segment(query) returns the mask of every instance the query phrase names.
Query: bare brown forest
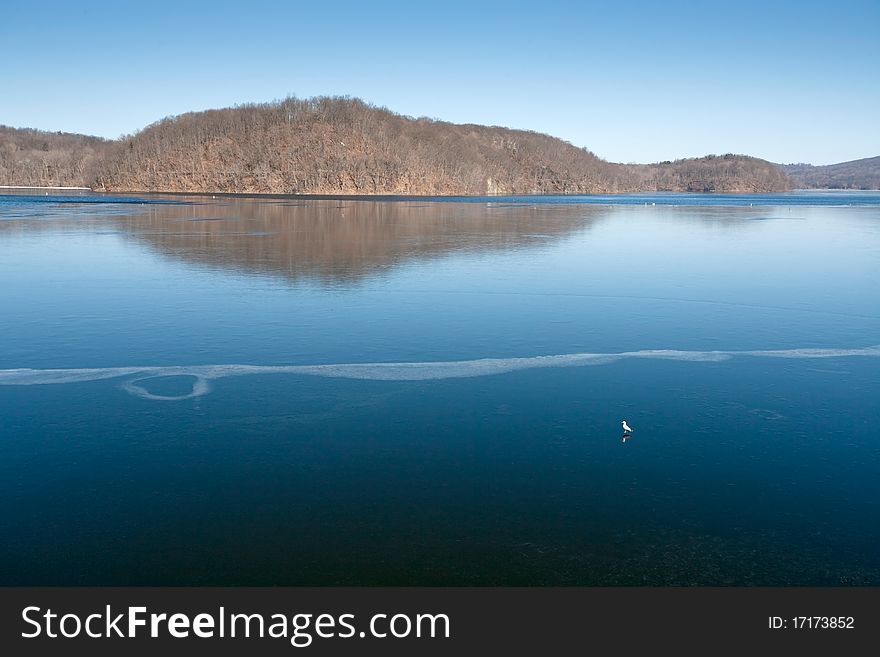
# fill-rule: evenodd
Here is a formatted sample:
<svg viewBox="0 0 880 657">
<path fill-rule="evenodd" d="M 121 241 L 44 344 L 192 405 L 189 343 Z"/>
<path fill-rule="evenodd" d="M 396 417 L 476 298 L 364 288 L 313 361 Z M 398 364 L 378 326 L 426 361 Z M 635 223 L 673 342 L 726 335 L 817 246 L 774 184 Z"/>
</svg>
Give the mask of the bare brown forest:
<svg viewBox="0 0 880 657">
<path fill-rule="evenodd" d="M 111 142 L 85 136 L 0 128 L 0 185 L 85 185 L 101 191 L 220 192 L 302 194 L 384 194 L 439 195 L 617 193 L 647 191 L 746 192 L 782 191 L 790 187 L 788 178 L 777 166 L 756 158 L 730 154 L 646 165 L 625 165 L 606 162 L 589 151 L 544 134 L 497 127 L 453 124 L 432 119 L 407 117 L 346 97 L 303 99 L 289 98 L 282 101 L 184 114 L 159 121 L 130 136 Z"/>
<path fill-rule="evenodd" d="M 782 167 L 791 180 L 793 185 L 799 188 L 854 189 L 880 189 L 880 157 L 874 157 L 829 165 L 817 166 L 806 164 L 789 164 Z"/>
<path fill-rule="evenodd" d="M 16 129 L 0 125 L 0 185 L 62 186 L 90 186 L 98 173 L 99 163 L 103 163 L 112 148 L 113 142 L 95 137 L 59 132 L 47 132 L 29 129 Z"/>
</svg>

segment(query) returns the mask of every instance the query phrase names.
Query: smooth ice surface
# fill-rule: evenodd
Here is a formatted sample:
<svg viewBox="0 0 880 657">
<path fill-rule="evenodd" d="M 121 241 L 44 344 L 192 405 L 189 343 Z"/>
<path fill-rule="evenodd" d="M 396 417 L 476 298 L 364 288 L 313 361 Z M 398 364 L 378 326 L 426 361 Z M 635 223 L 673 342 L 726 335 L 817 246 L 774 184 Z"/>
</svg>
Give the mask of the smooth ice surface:
<svg viewBox="0 0 880 657">
<path fill-rule="evenodd" d="M 658 195 L 460 199 L 369 199 L 52 196 L 0 196 L 0 534 L 0 584 L 56 584 L 819 585 L 880 585 L 880 403 L 880 193 L 840 192 L 772 195 Z M 635 430 L 623 443 L 621 419 Z"/>
</svg>

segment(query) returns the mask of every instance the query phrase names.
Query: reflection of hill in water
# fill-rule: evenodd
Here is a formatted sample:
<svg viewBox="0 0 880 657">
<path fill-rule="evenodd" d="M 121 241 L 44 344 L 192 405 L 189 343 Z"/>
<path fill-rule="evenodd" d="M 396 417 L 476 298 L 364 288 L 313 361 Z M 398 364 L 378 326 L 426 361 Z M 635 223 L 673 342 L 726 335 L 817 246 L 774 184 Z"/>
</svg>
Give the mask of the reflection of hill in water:
<svg viewBox="0 0 880 657">
<path fill-rule="evenodd" d="M 127 233 L 145 241 L 162 252 L 189 261 L 244 271 L 274 274 L 294 279 L 315 278 L 328 282 L 357 279 L 404 262 L 442 256 L 454 252 L 521 248 L 563 237 L 589 225 L 601 212 L 600 208 L 565 205 L 525 205 L 478 203 L 331 200 L 279 201 L 245 199 L 204 204 L 149 206 L 145 214 L 119 217 L 114 222 Z"/>
</svg>

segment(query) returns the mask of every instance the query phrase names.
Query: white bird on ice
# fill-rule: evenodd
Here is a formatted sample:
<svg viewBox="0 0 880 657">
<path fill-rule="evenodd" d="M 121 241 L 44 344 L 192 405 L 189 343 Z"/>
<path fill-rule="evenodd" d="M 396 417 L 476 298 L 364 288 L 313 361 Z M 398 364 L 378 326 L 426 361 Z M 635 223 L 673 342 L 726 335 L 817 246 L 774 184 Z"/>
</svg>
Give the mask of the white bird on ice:
<svg viewBox="0 0 880 657">
<path fill-rule="evenodd" d="M 623 429 L 625 433 L 630 433 L 633 431 L 631 427 L 630 428 L 625 419 L 621 423 Z"/>
</svg>

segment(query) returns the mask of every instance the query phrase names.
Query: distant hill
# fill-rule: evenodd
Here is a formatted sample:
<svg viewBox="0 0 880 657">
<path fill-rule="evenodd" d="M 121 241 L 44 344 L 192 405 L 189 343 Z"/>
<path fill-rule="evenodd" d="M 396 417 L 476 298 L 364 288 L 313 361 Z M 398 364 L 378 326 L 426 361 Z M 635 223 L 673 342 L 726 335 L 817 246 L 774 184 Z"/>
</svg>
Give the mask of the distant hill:
<svg viewBox="0 0 880 657">
<path fill-rule="evenodd" d="M 98 171 L 98 166 L 108 154 L 113 142 L 96 137 L 60 132 L 48 132 L 30 129 L 18 129 L 0 125 L 0 185 L 62 186 L 90 186 L 94 181 Z"/>
<path fill-rule="evenodd" d="M 734 193 L 758 193 L 790 190 L 789 180 L 775 165 L 762 159 L 741 155 L 726 154 L 676 160 L 646 165 L 627 165 L 627 169 L 636 180 L 637 191 L 723 192 Z"/>
<path fill-rule="evenodd" d="M 42 135 L 49 150 L 69 155 L 68 178 L 56 175 L 62 168 L 52 166 L 44 176 L 30 149 L 22 164 L 23 151 L 6 145 L 22 141 L 20 136 L 0 132 L 0 184 L 23 184 L 24 170 L 30 171 L 29 184 L 87 184 L 98 190 L 113 191 L 443 195 L 617 193 L 648 191 L 764 192 L 788 190 L 790 181 L 778 167 L 758 158 L 729 154 L 646 165 L 626 165 L 606 162 L 587 150 L 548 135 L 499 127 L 454 124 L 430 119 L 405 117 L 348 97 L 294 99 L 185 114 L 161 120 L 128 137 L 110 143 L 88 137 L 19 131 Z"/>
<path fill-rule="evenodd" d="M 795 164 L 779 165 L 782 171 L 786 173 L 796 188 L 853 189 L 880 189 L 880 156 L 821 166 L 815 166 L 808 164 Z"/>
</svg>

